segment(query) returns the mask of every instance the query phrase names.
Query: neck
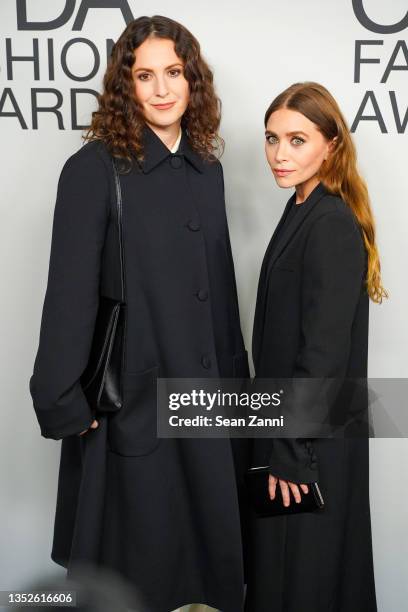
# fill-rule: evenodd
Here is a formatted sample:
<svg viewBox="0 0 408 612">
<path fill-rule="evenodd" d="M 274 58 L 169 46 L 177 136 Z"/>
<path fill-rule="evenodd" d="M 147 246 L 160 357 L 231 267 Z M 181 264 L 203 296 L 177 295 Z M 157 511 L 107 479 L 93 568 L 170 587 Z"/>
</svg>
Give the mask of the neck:
<svg viewBox="0 0 408 612">
<path fill-rule="evenodd" d="M 148 123 L 148 125 L 155 133 L 165 145 L 167 148 L 171 149 L 174 145 L 179 135 L 181 121 L 180 121 L 165 127 L 155 125 Z"/>
<path fill-rule="evenodd" d="M 306 181 L 296 186 L 296 199 L 295 204 L 302 204 L 307 198 L 320 181 L 315 175 Z"/>
</svg>

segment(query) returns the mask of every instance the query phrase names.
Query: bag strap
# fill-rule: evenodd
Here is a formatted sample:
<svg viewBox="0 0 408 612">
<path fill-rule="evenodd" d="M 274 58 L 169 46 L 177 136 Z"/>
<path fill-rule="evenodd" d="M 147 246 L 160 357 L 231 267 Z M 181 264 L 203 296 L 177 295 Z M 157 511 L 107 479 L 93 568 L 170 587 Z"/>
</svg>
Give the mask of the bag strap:
<svg viewBox="0 0 408 612">
<path fill-rule="evenodd" d="M 123 235 L 122 212 L 123 207 L 122 202 L 122 194 L 119 173 L 115 163 L 115 159 L 111 157 L 113 169 L 115 187 L 116 201 L 116 205 L 117 227 L 118 231 L 119 253 L 120 270 L 121 288 L 121 299 L 124 304 L 125 301 L 125 267 L 124 258 Z"/>
</svg>

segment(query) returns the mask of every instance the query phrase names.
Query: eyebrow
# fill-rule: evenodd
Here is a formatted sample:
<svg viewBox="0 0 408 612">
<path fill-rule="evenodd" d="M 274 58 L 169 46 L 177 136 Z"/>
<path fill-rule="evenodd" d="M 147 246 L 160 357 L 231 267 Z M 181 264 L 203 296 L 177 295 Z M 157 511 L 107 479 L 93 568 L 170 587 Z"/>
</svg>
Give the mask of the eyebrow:
<svg viewBox="0 0 408 612">
<path fill-rule="evenodd" d="M 308 136 L 309 135 L 300 130 L 295 131 L 287 132 L 286 135 L 289 136 L 297 134 L 303 134 L 304 136 Z M 265 135 L 278 137 L 276 133 L 272 131 L 266 130 Z"/>
<path fill-rule="evenodd" d="M 151 72 L 154 70 L 151 68 L 145 68 L 139 67 L 141 68 L 137 68 L 133 71 L 137 72 L 138 71 Z M 176 66 L 183 66 L 183 64 L 179 62 L 166 67 L 165 70 L 167 70 Z"/>
</svg>

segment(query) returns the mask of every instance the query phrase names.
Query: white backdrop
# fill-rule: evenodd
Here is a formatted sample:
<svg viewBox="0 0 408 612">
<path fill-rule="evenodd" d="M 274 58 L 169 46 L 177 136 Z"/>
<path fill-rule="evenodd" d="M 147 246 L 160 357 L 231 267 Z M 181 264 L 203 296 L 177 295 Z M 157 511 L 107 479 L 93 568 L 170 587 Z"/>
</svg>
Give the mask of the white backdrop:
<svg viewBox="0 0 408 612">
<path fill-rule="evenodd" d="M 60 443 L 41 438 L 27 388 L 36 350 L 47 275 L 53 211 L 58 177 L 65 159 L 80 146 L 80 130 L 72 129 L 71 90 L 99 90 L 106 63 L 106 40 L 117 38 L 125 26 L 123 12 L 115 6 L 129 7 L 133 16 L 162 14 L 183 22 L 201 42 L 204 55 L 215 72 L 216 87 L 223 103 L 222 134 L 227 143 L 223 158 L 228 214 L 237 277 L 243 333 L 249 350 L 259 269 L 266 245 L 291 191 L 278 189 L 264 158 L 263 115 L 272 98 L 294 81 L 315 80 L 326 86 L 337 99 L 350 125 L 355 124 L 354 136 L 358 151 L 360 170 L 368 183 L 376 219 L 384 282 L 391 298 L 380 306 L 371 303 L 369 369 L 370 377 L 407 377 L 408 364 L 406 359 L 408 294 L 406 281 L 405 244 L 408 218 L 406 136 L 408 51 L 404 39 L 408 27 L 407 0 L 354 2 L 357 18 L 351 0 L 305 2 L 301 0 L 236 2 L 195 0 L 98 2 L 106 8 L 85 10 L 92 3 L 79 0 L 1 0 L 0 15 L 1 256 L 2 294 L 0 320 L 2 341 L 0 349 L 2 389 L 0 545 L 0 589 L 20 588 L 37 574 L 54 571 L 56 567 L 49 558 Z M 406 470 L 408 451 L 406 440 L 370 440 L 371 467 L 370 484 L 377 593 L 380 612 L 401 612 L 406 609 L 408 557 L 407 526 L 408 499 Z M 77 92 L 77 124 L 86 124 L 96 103 L 91 93 Z M 377 60 L 360 64 L 360 79 L 355 79 L 355 41 L 363 41 L 360 57 Z M 38 61 L 12 61 L 12 56 L 34 56 L 38 44 Z M 36 107 L 57 106 L 57 112 L 34 112 Z M 95 57 L 100 57 L 100 67 L 91 79 L 86 79 L 95 65 Z M 62 15 L 65 7 L 65 16 L 54 30 L 51 22 Z M 360 23 L 363 11 L 374 24 Z"/>
</svg>

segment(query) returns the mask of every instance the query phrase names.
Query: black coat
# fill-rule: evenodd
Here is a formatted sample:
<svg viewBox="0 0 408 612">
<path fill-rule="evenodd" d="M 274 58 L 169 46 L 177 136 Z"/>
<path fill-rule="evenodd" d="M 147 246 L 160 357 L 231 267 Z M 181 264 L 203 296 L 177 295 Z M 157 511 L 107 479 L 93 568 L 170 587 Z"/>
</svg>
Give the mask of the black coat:
<svg viewBox="0 0 408 612">
<path fill-rule="evenodd" d="M 360 230 L 350 210 L 340 197 L 331 196 L 320 182 L 287 224 L 285 219 L 294 203 L 295 194 L 290 198 L 265 255 L 260 275 L 253 338 L 253 354 L 257 378 L 365 378 L 367 373 L 368 319 L 368 295 L 365 287 L 366 255 Z M 270 473 L 298 483 L 319 482 L 326 505 L 322 514 L 315 513 L 261 518 L 252 517 L 246 611 L 254 612 L 376 612 L 376 602 L 373 569 L 369 497 L 368 439 L 361 438 L 297 440 L 264 438 L 254 441 L 253 465 L 270 465 Z"/>
<path fill-rule="evenodd" d="M 116 259 L 108 216 L 115 189 L 109 156 L 100 141 L 87 144 L 67 161 L 60 178 L 54 218 L 48 283 L 43 310 L 39 347 L 29 386 L 43 437 L 62 440 L 59 482 L 52 559 L 70 570 L 76 561 L 89 561 L 115 569 L 135 587 L 142 601 L 138 610 L 146 612 L 166 612 L 192 602 L 203 602 L 227 612 L 242 610 L 244 581 L 236 470 L 245 464 L 245 443 L 223 439 L 159 439 L 156 434 L 156 377 L 230 377 L 248 374 L 247 358 L 241 334 L 234 273 L 225 209 L 222 164 L 206 162 L 191 148 L 184 132 L 177 154 L 172 154 L 148 126 L 145 130 L 145 162 L 121 175 L 127 303 L 127 314 L 124 385 L 124 404 L 117 414 L 99 417 L 99 428 L 78 436 L 91 423 L 91 415 L 79 379 L 87 364 L 100 292 L 113 298 L 120 295 L 114 272 Z"/>
</svg>

